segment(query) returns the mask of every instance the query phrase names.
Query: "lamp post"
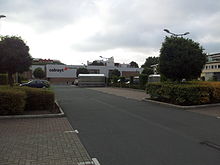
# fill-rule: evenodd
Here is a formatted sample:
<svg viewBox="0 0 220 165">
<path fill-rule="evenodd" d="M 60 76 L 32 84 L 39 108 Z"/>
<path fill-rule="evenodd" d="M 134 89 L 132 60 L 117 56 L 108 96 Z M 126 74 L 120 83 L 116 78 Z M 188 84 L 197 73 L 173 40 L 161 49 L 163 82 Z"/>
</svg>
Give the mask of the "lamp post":
<svg viewBox="0 0 220 165">
<path fill-rule="evenodd" d="M 186 32 L 184 33 L 178 34 L 171 32 L 167 29 L 164 29 L 164 31 L 176 37 L 180 37 L 178 36 L 182 37 L 191 33 L 188 32 Z"/>
<path fill-rule="evenodd" d="M 0 18 L 5 18 L 7 16 L 3 15 L 0 15 Z"/>
<path fill-rule="evenodd" d="M 102 57 L 104 56 L 99 56 L 100 58 L 108 60 L 110 58 Z"/>
<path fill-rule="evenodd" d="M 3 15 L 0 15 L 0 19 L 5 18 L 7 16 Z"/>
</svg>

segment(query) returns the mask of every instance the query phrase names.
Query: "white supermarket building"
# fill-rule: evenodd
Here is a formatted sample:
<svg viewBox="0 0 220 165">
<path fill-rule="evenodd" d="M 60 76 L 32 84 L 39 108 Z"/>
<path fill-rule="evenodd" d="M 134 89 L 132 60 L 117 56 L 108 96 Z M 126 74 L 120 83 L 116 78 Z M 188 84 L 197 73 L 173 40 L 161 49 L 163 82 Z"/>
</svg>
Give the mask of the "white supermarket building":
<svg viewBox="0 0 220 165">
<path fill-rule="evenodd" d="M 130 66 L 130 64 L 125 64 L 115 63 L 113 57 L 109 58 L 105 59 L 107 60 L 96 60 L 96 62 L 104 64 L 102 66 L 98 65 L 92 65 L 91 66 L 92 62 L 87 61 L 87 65 L 64 65 L 60 64 L 32 65 L 31 68 L 32 74 L 35 69 L 39 67 L 43 69 L 46 73 L 46 77 L 51 83 L 56 84 L 62 84 L 67 83 L 69 84 L 73 82 L 77 77 L 77 69 L 80 68 L 87 68 L 90 74 L 103 74 L 108 78 L 111 74 L 111 72 L 115 69 L 119 70 L 121 74 L 121 76 L 127 77 L 134 76 L 138 76 L 143 70 L 143 68 L 139 68 Z"/>
</svg>

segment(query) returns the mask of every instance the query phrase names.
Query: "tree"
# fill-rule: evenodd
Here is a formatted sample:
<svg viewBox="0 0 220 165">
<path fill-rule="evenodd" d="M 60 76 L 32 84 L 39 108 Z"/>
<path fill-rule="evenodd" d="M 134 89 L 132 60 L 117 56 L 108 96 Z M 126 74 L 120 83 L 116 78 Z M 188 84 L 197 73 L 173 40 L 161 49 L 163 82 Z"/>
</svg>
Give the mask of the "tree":
<svg viewBox="0 0 220 165">
<path fill-rule="evenodd" d="M 180 81 L 183 79 L 190 80 L 195 79 L 199 77 L 204 66 L 206 62 L 206 54 L 202 52 L 204 50 L 200 45 L 200 44 L 190 39 L 186 39 L 182 37 L 177 37 L 173 36 L 169 37 L 166 37 L 164 41 L 160 50 L 159 65 L 159 72 L 167 78 L 173 81 Z"/>
<path fill-rule="evenodd" d="M 148 57 L 145 62 L 141 67 L 144 68 L 151 68 L 151 65 L 154 65 L 159 63 L 159 57 Z"/>
<path fill-rule="evenodd" d="M 0 46 L 0 70 L 4 71 L 8 73 L 8 77 L 9 85 L 12 86 L 13 86 L 13 74 L 18 73 L 16 72 L 21 73 L 25 71 L 28 71 L 32 63 L 32 59 L 29 53 L 29 48 L 20 37 L 13 36 L 9 37 L 10 36 L 4 36 L 6 37 L 1 37 Z"/>
<path fill-rule="evenodd" d="M 114 69 L 111 74 L 110 76 L 111 78 L 114 77 L 120 77 L 121 74 L 119 70 L 115 69 Z"/>
<path fill-rule="evenodd" d="M 35 78 L 39 78 L 40 79 L 45 78 L 46 75 L 42 68 L 39 67 L 35 69 L 33 73 L 33 74 Z"/>
<path fill-rule="evenodd" d="M 130 66 L 134 68 L 138 68 L 139 67 L 137 63 L 133 61 L 131 61 L 130 64 Z"/>
<path fill-rule="evenodd" d="M 87 68 L 78 68 L 77 71 L 77 78 L 79 74 L 89 74 L 89 72 Z"/>
<path fill-rule="evenodd" d="M 152 68 L 144 68 L 144 71 L 143 69 L 142 74 L 145 74 L 149 76 L 149 75 L 154 74 L 154 72 Z"/>
</svg>

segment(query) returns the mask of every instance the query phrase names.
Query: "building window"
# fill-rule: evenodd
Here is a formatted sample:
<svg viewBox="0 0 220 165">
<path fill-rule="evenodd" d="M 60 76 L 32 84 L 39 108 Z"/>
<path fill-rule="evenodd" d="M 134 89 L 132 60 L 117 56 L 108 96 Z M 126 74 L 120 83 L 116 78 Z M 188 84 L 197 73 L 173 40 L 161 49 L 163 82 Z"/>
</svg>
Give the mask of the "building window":
<svg viewBox="0 0 220 165">
<path fill-rule="evenodd" d="M 220 65 L 218 65 L 219 70 L 220 69 Z"/>
<path fill-rule="evenodd" d="M 206 66 L 205 69 L 208 69 L 208 66 Z"/>
<path fill-rule="evenodd" d="M 211 68 L 212 69 L 215 67 L 212 65 Z"/>
</svg>

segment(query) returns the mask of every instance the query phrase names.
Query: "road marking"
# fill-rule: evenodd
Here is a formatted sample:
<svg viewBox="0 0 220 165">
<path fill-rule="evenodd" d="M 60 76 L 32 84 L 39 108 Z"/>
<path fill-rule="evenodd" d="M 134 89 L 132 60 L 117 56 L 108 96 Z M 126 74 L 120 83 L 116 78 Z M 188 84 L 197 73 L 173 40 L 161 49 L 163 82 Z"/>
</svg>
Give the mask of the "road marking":
<svg viewBox="0 0 220 165">
<path fill-rule="evenodd" d="M 100 165 L 99 160 L 98 162 L 97 158 L 92 158 L 92 162 L 93 161 L 95 165 Z"/>
<path fill-rule="evenodd" d="M 205 145 L 212 148 L 216 149 L 220 151 L 220 145 L 210 141 L 203 141 L 201 142 L 200 143 L 200 144 Z"/>
<path fill-rule="evenodd" d="M 77 133 L 78 135 L 79 131 L 77 130 L 73 130 L 75 131 L 64 131 L 64 133 Z"/>
<path fill-rule="evenodd" d="M 76 163 L 79 165 L 94 165 L 94 162 L 90 161 L 86 161 L 88 162 L 82 162 Z"/>
</svg>

